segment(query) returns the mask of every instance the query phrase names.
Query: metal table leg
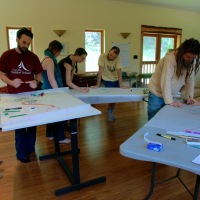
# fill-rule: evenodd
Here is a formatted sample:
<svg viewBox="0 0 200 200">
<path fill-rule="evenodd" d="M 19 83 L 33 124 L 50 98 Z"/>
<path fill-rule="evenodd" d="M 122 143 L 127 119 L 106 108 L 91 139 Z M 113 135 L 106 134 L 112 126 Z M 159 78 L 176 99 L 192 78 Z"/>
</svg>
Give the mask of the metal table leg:
<svg viewBox="0 0 200 200">
<path fill-rule="evenodd" d="M 71 186 L 66 187 L 59 189 L 56 190 L 55 193 L 56 196 L 60 196 L 66 193 L 81 189 L 89 186 L 94 185 L 98 183 L 102 183 L 106 181 L 106 177 L 104 176 L 90 180 L 85 182 L 81 182 L 80 179 L 79 159 L 78 139 L 77 136 L 77 120 L 75 119 L 71 120 L 70 119 L 70 124 L 71 144 L 71 151 L 63 152 L 65 153 L 60 152 L 59 141 L 55 133 L 55 136 L 54 134 L 55 148 L 55 154 L 51 154 L 46 156 L 40 156 L 39 159 L 42 160 L 50 158 L 57 158 L 61 166 L 70 180 L 72 184 Z M 67 154 L 71 154 L 72 156 L 72 172 L 71 170 L 66 164 L 62 157 L 62 155 L 66 155 Z"/>
</svg>

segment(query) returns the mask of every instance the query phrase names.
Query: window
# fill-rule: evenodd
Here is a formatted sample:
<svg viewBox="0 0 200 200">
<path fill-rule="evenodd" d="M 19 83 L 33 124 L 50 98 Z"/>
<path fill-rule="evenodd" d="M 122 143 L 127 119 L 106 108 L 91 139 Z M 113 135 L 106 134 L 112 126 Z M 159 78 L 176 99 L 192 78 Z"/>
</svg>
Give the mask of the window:
<svg viewBox="0 0 200 200">
<path fill-rule="evenodd" d="M 16 36 L 17 31 L 22 28 L 24 27 L 6 27 L 7 37 L 7 39 L 8 49 L 12 49 L 17 47 Z M 33 46 L 32 41 L 30 47 L 29 45 L 29 50 L 33 51 Z M 32 31 L 32 28 L 30 27 L 25 27 L 28 29 Z"/>
<path fill-rule="evenodd" d="M 141 73 L 153 73 L 155 69 L 156 65 L 162 57 L 166 54 L 169 49 L 174 49 L 178 47 L 180 45 L 182 29 L 172 28 L 156 27 L 150 26 L 146 26 L 142 25 L 141 29 L 142 43 L 142 62 L 141 60 L 142 65 L 141 69 Z"/>
<path fill-rule="evenodd" d="M 98 70 L 98 59 L 100 55 L 104 52 L 104 31 L 102 30 L 85 30 L 85 48 L 88 54 L 88 55 L 86 59 L 86 67 L 85 71 L 88 72 L 97 72 Z"/>
</svg>

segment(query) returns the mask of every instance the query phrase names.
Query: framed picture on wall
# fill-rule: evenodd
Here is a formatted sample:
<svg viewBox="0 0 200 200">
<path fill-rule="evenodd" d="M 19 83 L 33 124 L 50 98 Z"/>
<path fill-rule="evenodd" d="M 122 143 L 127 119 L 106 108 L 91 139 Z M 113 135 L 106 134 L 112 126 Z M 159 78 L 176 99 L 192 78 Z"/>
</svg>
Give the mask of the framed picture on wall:
<svg viewBox="0 0 200 200">
<path fill-rule="evenodd" d="M 63 47 L 63 48 L 60 54 L 62 56 L 66 56 L 67 54 L 67 42 L 61 42 Z"/>
</svg>

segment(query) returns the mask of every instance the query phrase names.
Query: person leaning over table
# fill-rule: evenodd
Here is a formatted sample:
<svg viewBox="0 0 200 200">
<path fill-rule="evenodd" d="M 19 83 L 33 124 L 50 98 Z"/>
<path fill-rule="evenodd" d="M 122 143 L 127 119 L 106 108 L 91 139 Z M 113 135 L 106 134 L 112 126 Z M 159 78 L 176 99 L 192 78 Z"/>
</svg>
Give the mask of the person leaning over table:
<svg viewBox="0 0 200 200">
<path fill-rule="evenodd" d="M 100 85 L 102 79 L 105 86 L 106 87 L 112 87 L 129 88 L 128 86 L 124 86 L 122 80 L 122 73 L 121 69 L 122 67 L 121 60 L 119 56 L 120 52 L 120 50 L 117 46 L 113 46 L 109 51 L 108 53 L 104 53 L 100 55 L 98 62 L 99 68 L 97 79 L 97 83 L 94 87 L 93 85 L 92 88 L 98 88 Z M 108 117 L 108 121 L 111 122 L 115 120 L 115 117 L 113 113 L 115 108 L 115 104 L 117 103 L 109 103 L 108 106 L 107 115 Z"/>
<path fill-rule="evenodd" d="M 44 52 L 44 56 L 42 59 L 42 65 L 43 69 L 42 74 L 42 81 L 43 79 L 42 89 L 53 89 L 63 87 L 63 85 L 61 73 L 59 68 L 58 65 L 56 57 L 60 55 L 60 53 L 63 48 L 62 44 L 58 41 L 56 40 L 52 40 L 54 41 L 50 42 L 48 47 Z M 46 127 L 46 135 L 50 141 L 54 139 L 54 134 L 57 134 L 58 139 L 60 144 L 61 143 L 70 143 L 71 141 L 65 137 L 65 123 L 66 122 L 62 121 L 60 122 L 56 122 L 47 124 Z"/>
<path fill-rule="evenodd" d="M 85 49 L 83 48 L 78 48 L 74 51 L 76 52 L 73 54 L 68 55 L 67 57 L 62 59 L 58 64 L 61 72 L 63 83 L 63 87 L 69 87 L 71 88 L 79 91 L 85 93 L 89 92 L 89 88 L 87 87 L 80 87 L 73 83 L 73 79 L 74 73 L 77 73 L 78 71 L 78 63 L 84 62 L 87 56 L 87 53 Z M 76 126 L 76 120 L 70 120 L 70 126 L 69 128 L 68 121 L 66 121 L 65 128 L 67 130 L 69 130 L 71 126 L 74 127 Z"/>
<path fill-rule="evenodd" d="M 41 77 L 42 67 L 40 63 L 39 59 L 35 54 L 28 50 L 29 47 L 33 38 L 33 33 L 29 30 L 25 28 L 21 28 L 23 29 L 18 30 L 16 39 L 17 43 L 17 47 L 9 50 L 3 53 L 0 59 L 0 72 L 1 70 L 0 76 L 1 80 L 7 84 L 8 92 L 12 94 L 17 93 L 33 91 L 37 89 L 37 83 L 41 82 Z M 29 154 L 35 151 L 36 133 L 36 128 L 34 125 L 33 127 L 23 128 L 15 130 L 15 139 L 16 155 L 17 159 L 21 161 L 22 163 L 26 163 L 30 162 Z"/>
<path fill-rule="evenodd" d="M 87 57 L 87 53 L 84 48 L 78 48 L 74 51 L 76 52 L 73 54 L 68 55 L 67 57 L 61 60 L 58 64 L 61 71 L 63 83 L 64 88 L 65 87 L 69 87 L 73 89 L 75 89 L 81 92 L 85 93 L 89 92 L 89 88 L 87 87 L 80 87 L 75 84 L 72 82 L 74 74 L 78 72 L 78 67 L 77 63 L 81 63 L 81 62 L 85 61 L 86 57 Z"/>
<path fill-rule="evenodd" d="M 149 84 L 148 110 L 148 121 L 165 105 L 170 105 L 176 107 L 181 107 L 182 103 L 178 101 L 174 100 L 173 96 L 179 92 L 183 85 L 185 85 L 185 100 L 187 104 L 193 104 L 197 101 L 193 99 L 194 87 L 194 78 L 199 69 L 200 59 L 199 61 L 200 51 L 200 44 L 198 40 L 192 38 L 184 41 L 177 49 L 171 50 L 161 59 L 157 65 L 156 69 L 151 78 Z"/>
</svg>

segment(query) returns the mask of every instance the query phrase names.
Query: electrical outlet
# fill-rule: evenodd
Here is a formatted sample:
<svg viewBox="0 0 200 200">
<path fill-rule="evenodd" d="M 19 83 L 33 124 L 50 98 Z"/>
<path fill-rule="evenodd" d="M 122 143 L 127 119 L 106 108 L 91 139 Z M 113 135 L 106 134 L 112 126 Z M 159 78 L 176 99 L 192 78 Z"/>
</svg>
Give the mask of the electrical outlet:
<svg viewBox="0 0 200 200">
<path fill-rule="evenodd" d="M 138 59 L 138 55 L 133 55 L 133 59 Z"/>
</svg>

